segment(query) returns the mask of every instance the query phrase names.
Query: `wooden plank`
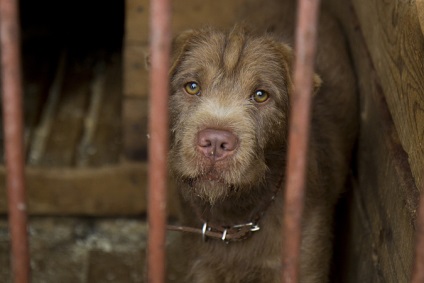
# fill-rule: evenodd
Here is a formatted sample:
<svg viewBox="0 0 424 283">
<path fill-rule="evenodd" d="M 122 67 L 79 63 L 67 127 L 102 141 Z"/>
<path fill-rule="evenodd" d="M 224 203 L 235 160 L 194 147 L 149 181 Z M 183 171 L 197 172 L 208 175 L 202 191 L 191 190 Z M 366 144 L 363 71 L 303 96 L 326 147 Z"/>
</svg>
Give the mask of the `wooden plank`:
<svg viewBox="0 0 424 283">
<path fill-rule="evenodd" d="M 87 166 L 89 157 L 94 154 L 96 149 L 93 147 L 92 143 L 100 116 L 99 114 L 102 103 L 104 97 L 105 73 L 105 63 L 103 59 L 101 59 L 96 62 L 94 69 L 94 75 L 91 83 L 89 99 L 87 110 L 83 122 L 83 126 L 81 136 L 79 143 L 77 147 L 76 158 L 76 165 L 80 167 Z M 110 141 L 106 140 L 103 142 L 106 144 Z"/>
<path fill-rule="evenodd" d="M 230 1 L 222 0 L 209 1 L 199 0 L 188 0 L 184 1 L 173 1 L 173 16 L 172 25 L 174 34 L 177 34 L 185 30 L 209 25 L 220 28 L 227 28 L 235 24 L 239 20 L 237 16 L 247 1 L 245 0 L 234 0 Z"/>
<path fill-rule="evenodd" d="M 330 1 L 337 12 L 347 34 L 353 58 L 354 65 L 358 79 L 361 107 L 360 117 L 361 123 L 358 151 L 358 184 L 354 189 L 350 210 L 350 218 L 346 225 L 346 239 L 343 247 L 347 249 L 345 263 L 341 272 L 342 282 L 409 282 L 412 265 L 415 233 L 414 222 L 418 197 L 418 189 L 409 162 L 408 155 L 401 142 L 386 101 L 385 92 L 379 74 L 376 70 L 364 41 L 364 37 L 352 7 L 347 6 L 339 1 Z"/>
<path fill-rule="evenodd" d="M 343 249 L 343 257 L 339 258 L 334 269 L 336 273 L 337 279 L 333 282 L 353 283 L 361 282 L 365 283 L 376 282 L 385 282 L 385 277 L 381 269 L 378 258 L 378 253 L 372 237 L 373 228 L 371 225 L 368 212 L 365 206 L 363 193 L 359 190 L 358 184 L 355 184 L 349 195 L 349 202 L 347 208 L 350 212 L 343 227 L 342 225 L 338 228 L 342 228 L 345 234 L 340 249 Z"/>
<path fill-rule="evenodd" d="M 125 44 L 138 45 L 144 45 L 148 43 L 148 30 L 149 4 L 149 0 L 126 0 L 125 15 Z"/>
<path fill-rule="evenodd" d="M 40 119 L 40 115 L 52 82 L 54 73 L 58 60 L 58 50 L 55 50 L 50 43 L 37 41 L 25 40 L 22 46 L 22 54 L 23 58 L 22 63 L 24 95 L 23 100 L 24 113 L 25 139 L 25 152 L 29 152 L 29 147 L 34 134 L 36 125 Z M 0 141 L 3 142 L 3 128 L 2 117 L 0 117 Z M 0 147 L 0 163 L 4 163 L 4 158 L 3 147 Z"/>
<path fill-rule="evenodd" d="M 28 152 L 35 130 L 36 125 L 40 119 L 40 115 L 52 84 L 54 73 L 60 54 L 56 54 L 61 50 L 55 50 L 52 45 L 45 42 L 27 40 L 29 41 L 24 41 L 22 48 L 23 62 L 24 94 L 25 142 L 25 151 Z"/>
<path fill-rule="evenodd" d="M 90 92 L 90 85 L 93 74 L 93 67 L 80 59 L 73 60 L 70 55 L 69 61 L 74 63 L 65 71 L 65 78 L 61 90 L 60 99 L 58 103 L 57 109 L 53 110 L 52 115 L 48 115 L 48 121 L 51 126 L 44 147 L 45 148 L 42 152 L 34 165 L 49 166 L 70 166 L 75 164 L 75 160 L 78 141 L 82 132 L 86 106 L 88 103 Z M 33 161 L 33 156 L 31 155 L 31 161 Z"/>
<path fill-rule="evenodd" d="M 370 255 L 375 265 L 375 272 L 382 278 L 381 282 L 408 282 L 411 270 L 414 251 L 414 240 L 415 230 L 413 225 L 417 206 L 418 189 L 415 184 L 408 161 L 408 157 L 401 145 L 386 105 L 383 94 L 379 89 L 378 83 L 367 84 L 368 92 L 364 91 L 365 85 L 362 85 L 363 105 L 361 116 L 362 120 L 358 154 L 359 182 L 358 193 L 362 196 L 366 218 L 371 228 L 371 241 L 373 249 Z M 356 232 L 362 234 L 361 229 Z"/>
<path fill-rule="evenodd" d="M 148 69 L 146 65 L 146 58 L 148 55 L 148 45 L 127 45 L 124 51 L 124 93 L 126 97 L 148 97 L 149 76 Z"/>
<path fill-rule="evenodd" d="M 249 0 L 235 0 L 231 1 L 221 0 L 210 1 L 198 0 L 188 0 L 184 1 L 173 1 L 173 13 L 172 26 L 174 35 L 186 29 L 199 27 L 206 25 L 212 25 L 218 27 L 227 27 L 232 25 L 236 22 L 238 13 Z M 126 0 L 126 15 L 125 32 L 126 30 L 125 40 L 126 44 L 139 45 L 144 45 L 148 43 L 148 29 L 149 5 L 149 0 Z"/>
<path fill-rule="evenodd" d="M 121 156 L 122 142 L 121 130 L 122 122 L 121 112 L 122 94 L 122 61 L 119 54 L 114 54 L 113 56 L 100 60 L 101 65 L 96 73 L 96 77 L 93 83 L 89 111 L 85 118 L 85 129 L 82 139 L 79 144 L 79 155 L 77 159 L 77 165 L 82 167 L 85 166 L 99 166 L 107 164 L 117 164 Z"/>
<path fill-rule="evenodd" d="M 122 163 L 118 165 L 91 169 L 50 168 L 30 167 L 26 169 L 28 192 L 29 214 L 34 215 L 80 215 L 103 216 L 124 216 L 145 214 L 146 210 L 147 165 L 142 163 Z M 5 169 L 0 167 L 0 191 L 0 214 L 6 214 L 6 200 L 4 184 L 5 176 Z M 169 201 L 169 214 L 174 217 L 178 210 L 176 201 Z M 176 200 L 174 185 L 170 181 L 169 194 L 169 200 Z"/>
<path fill-rule="evenodd" d="M 366 44 L 370 52 L 372 61 L 376 71 L 381 80 L 381 84 L 390 112 L 399 135 L 400 141 L 408 155 L 414 177 L 420 190 L 424 190 L 424 101 L 423 97 L 424 91 L 424 38 L 420 26 L 415 1 L 390 1 L 368 0 L 351 0 L 358 17 L 361 28 L 364 34 Z"/>
<path fill-rule="evenodd" d="M 416 0 L 416 6 L 418 18 L 421 26 L 421 31 L 424 36 L 424 1 L 422 0 Z"/>
<path fill-rule="evenodd" d="M 122 127 L 123 135 L 123 146 L 124 155 L 127 159 L 135 161 L 146 161 L 147 157 L 148 129 L 147 123 L 148 115 L 148 98 L 126 98 L 123 102 L 123 123 Z"/>
<path fill-rule="evenodd" d="M 66 64 L 68 55 L 64 49 L 61 54 L 59 59 L 55 77 L 49 90 L 45 105 L 42 109 L 41 118 L 35 129 L 34 134 L 30 136 L 30 145 L 28 157 L 28 163 L 32 165 L 36 165 L 41 163 L 46 150 L 48 138 L 51 132 L 57 110 L 59 106 L 60 97 L 62 92 L 62 88 L 65 75 Z"/>
</svg>

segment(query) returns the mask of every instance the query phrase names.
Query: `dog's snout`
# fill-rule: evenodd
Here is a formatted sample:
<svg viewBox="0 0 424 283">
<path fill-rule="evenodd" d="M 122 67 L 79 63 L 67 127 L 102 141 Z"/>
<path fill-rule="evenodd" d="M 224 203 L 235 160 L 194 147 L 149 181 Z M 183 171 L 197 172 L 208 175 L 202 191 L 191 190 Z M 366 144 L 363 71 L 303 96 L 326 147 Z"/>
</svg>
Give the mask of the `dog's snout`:
<svg viewBox="0 0 424 283">
<path fill-rule="evenodd" d="M 208 129 L 204 129 L 198 133 L 197 147 L 205 156 L 216 161 L 224 159 L 232 154 L 237 147 L 238 143 L 238 139 L 236 135 L 231 132 L 226 130 Z"/>
</svg>

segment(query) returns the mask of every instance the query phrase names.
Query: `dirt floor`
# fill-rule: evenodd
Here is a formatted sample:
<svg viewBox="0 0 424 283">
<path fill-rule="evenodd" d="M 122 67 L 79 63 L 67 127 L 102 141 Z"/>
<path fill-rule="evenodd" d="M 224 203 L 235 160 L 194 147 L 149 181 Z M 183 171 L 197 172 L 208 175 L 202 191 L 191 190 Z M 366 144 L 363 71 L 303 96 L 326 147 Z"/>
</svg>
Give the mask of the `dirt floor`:
<svg viewBox="0 0 424 283">
<path fill-rule="evenodd" d="M 31 217 L 29 230 L 30 242 L 32 282 L 37 283 L 100 283 L 104 282 L 129 283 L 145 282 L 145 266 L 146 234 L 147 226 L 144 221 L 137 219 L 127 219 L 121 218 L 117 219 L 54 217 Z M 7 223 L 7 219 L 3 217 L 0 221 L 0 282 L 5 283 L 11 282 L 10 258 L 10 244 Z M 175 269 L 171 271 L 168 277 L 168 282 L 178 282 Z M 168 242 L 173 240 L 171 234 Z"/>
</svg>

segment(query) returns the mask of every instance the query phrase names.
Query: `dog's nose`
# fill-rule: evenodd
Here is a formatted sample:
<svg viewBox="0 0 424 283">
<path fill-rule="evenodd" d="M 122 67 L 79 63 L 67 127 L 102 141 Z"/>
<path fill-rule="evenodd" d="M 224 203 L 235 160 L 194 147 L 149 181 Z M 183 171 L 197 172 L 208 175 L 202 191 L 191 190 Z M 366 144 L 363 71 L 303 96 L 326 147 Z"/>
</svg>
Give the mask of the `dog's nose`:
<svg viewBox="0 0 424 283">
<path fill-rule="evenodd" d="M 229 131 L 224 130 L 210 129 L 204 129 L 198 133 L 197 147 L 205 156 L 216 161 L 224 159 L 233 153 L 237 147 L 238 143 L 238 139 L 236 135 Z"/>
</svg>

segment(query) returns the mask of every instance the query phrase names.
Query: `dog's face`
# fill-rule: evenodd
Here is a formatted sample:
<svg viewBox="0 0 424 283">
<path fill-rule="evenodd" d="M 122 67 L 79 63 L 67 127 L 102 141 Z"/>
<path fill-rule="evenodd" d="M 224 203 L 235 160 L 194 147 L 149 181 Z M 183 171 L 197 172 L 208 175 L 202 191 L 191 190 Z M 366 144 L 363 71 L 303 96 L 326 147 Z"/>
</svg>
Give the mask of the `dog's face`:
<svg viewBox="0 0 424 283">
<path fill-rule="evenodd" d="M 177 178 L 189 184 L 183 193 L 187 195 L 194 195 L 212 203 L 232 193 L 241 193 L 264 181 L 268 168 L 267 159 L 274 153 L 282 150 L 286 143 L 289 102 L 289 96 L 292 86 L 290 75 L 290 68 L 292 57 L 290 48 L 268 36 L 257 37 L 251 35 L 242 28 L 235 28 L 231 33 L 224 33 L 208 29 L 185 32 L 176 39 L 175 43 L 173 63 L 171 70 L 171 85 L 172 93 L 170 98 L 171 128 L 170 166 L 173 173 Z"/>
</svg>

